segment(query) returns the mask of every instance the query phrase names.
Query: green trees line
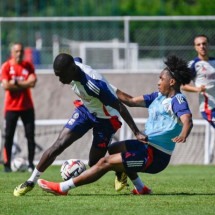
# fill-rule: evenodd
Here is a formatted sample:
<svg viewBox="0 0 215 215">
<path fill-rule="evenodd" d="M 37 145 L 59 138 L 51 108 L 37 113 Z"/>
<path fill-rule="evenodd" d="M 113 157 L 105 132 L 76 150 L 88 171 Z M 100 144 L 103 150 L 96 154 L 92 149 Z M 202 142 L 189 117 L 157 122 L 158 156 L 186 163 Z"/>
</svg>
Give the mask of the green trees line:
<svg viewBox="0 0 215 215">
<path fill-rule="evenodd" d="M 17 16 L 21 17 L 38 16 L 144 16 L 171 15 L 215 15 L 215 0 L 107 0 L 41 0 L 8 0 L 6 1 L 0 1 L 0 17 L 8 17 Z"/>
</svg>

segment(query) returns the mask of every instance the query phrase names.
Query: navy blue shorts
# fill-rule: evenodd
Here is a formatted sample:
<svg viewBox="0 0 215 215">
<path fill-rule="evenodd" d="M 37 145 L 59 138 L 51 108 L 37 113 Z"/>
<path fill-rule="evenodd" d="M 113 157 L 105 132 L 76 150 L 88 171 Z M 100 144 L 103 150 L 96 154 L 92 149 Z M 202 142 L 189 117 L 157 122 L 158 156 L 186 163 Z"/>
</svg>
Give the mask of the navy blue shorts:
<svg viewBox="0 0 215 215">
<path fill-rule="evenodd" d="M 121 122 L 119 121 L 117 116 L 115 116 L 110 119 L 104 119 L 98 118 L 88 111 L 88 110 L 85 106 L 81 105 L 82 106 L 77 107 L 69 120 L 65 126 L 67 128 L 74 132 L 80 134 L 78 135 L 82 136 L 91 129 L 93 129 L 93 145 L 98 148 L 102 148 L 107 149 L 108 144 L 111 142 L 113 136 L 116 132 L 121 126 Z"/>
<path fill-rule="evenodd" d="M 169 163 L 171 156 L 171 155 L 165 153 L 149 145 L 141 143 L 140 141 L 136 140 L 126 140 L 125 142 L 127 150 L 127 152 L 123 153 L 121 153 L 124 167 L 125 167 L 127 173 L 128 172 L 144 172 L 154 174 L 160 172 L 164 169 L 166 168 Z"/>
<path fill-rule="evenodd" d="M 203 118 L 206 120 L 215 128 L 215 109 L 211 110 L 207 112 L 201 112 Z"/>
</svg>

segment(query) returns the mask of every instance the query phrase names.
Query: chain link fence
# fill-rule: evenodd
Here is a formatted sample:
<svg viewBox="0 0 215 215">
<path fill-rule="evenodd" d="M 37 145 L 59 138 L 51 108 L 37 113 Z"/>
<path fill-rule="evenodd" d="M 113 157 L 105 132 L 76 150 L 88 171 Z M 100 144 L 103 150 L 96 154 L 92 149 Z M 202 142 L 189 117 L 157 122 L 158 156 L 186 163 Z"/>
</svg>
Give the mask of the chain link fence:
<svg viewBox="0 0 215 215">
<path fill-rule="evenodd" d="M 193 16 L 175 17 L 177 16 L 163 17 L 158 17 L 44 17 L 0 18 L 0 51 L 1 49 L 0 58 L 1 62 L 5 61 L 9 56 L 9 43 L 16 41 L 22 41 L 26 47 L 25 53 L 27 58 L 33 62 L 39 71 L 44 71 L 52 68 L 53 58 L 60 52 L 70 53 L 74 56 L 78 56 L 82 57 L 85 63 L 90 65 L 95 69 L 112 71 L 117 70 L 128 72 L 136 71 L 140 72 L 151 71 L 151 72 L 161 70 L 164 57 L 171 54 L 175 54 L 187 60 L 191 59 L 196 56 L 193 47 L 193 39 L 196 34 L 206 34 L 211 40 L 211 49 L 213 54 L 215 47 L 215 35 L 214 31 L 215 23 L 215 16 Z"/>
</svg>

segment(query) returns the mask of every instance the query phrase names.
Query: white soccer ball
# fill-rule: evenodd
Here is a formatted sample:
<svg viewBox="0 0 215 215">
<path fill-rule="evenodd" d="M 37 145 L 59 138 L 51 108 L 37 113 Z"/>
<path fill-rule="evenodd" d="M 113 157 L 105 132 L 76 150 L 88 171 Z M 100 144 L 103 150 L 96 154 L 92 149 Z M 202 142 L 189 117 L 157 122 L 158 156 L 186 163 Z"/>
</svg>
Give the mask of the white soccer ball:
<svg viewBox="0 0 215 215">
<path fill-rule="evenodd" d="M 66 161 L 62 164 L 60 171 L 61 176 L 64 181 L 71 179 L 69 178 L 74 178 L 78 176 L 83 172 L 86 170 L 86 166 L 85 165 L 81 160 L 70 159 Z"/>
<path fill-rule="evenodd" d="M 24 158 L 18 157 L 16 158 L 14 158 L 11 162 L 11 168 L 13 172 L 22 172 L 26 171 L 28 167 L 27 162 Z"/>
</svg>

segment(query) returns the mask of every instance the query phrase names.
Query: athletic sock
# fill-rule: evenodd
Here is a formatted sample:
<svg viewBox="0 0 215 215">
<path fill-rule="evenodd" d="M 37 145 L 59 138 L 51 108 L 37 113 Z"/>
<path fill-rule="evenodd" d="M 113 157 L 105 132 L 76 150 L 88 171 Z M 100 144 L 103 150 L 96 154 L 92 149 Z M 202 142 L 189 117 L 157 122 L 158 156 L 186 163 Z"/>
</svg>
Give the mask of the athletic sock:
<svg viewBox="0 0 215 215">
<path fill-rule="evenodd" d="M 135 180 L 132 180 L 133 183 L 137 191 L 140 191 L 138 192 L 142 191 L 142 190 L 144 186 L 144 184 L 138 176 Z"/>
<path fill-rule="evenodd" d="M 73 188 L 75 188 L 75 186 L 73 180 L 74 179 L 70 179 L 64 182 L 61 182 L 60 184 L 60 188 L 62 192 L 66 192 Z"/>
<path fill-rule="evenodd" d="M 37 182 L 37 181 L 42 173 L 43 172 L 40 172 L 35 168 L 30 177 L 27 181 L 31 181 L 34 182 L 35 185 Z"/>
</svg>

